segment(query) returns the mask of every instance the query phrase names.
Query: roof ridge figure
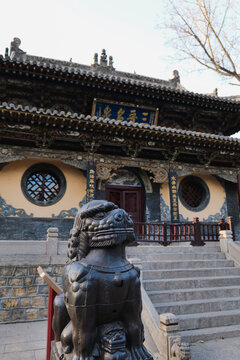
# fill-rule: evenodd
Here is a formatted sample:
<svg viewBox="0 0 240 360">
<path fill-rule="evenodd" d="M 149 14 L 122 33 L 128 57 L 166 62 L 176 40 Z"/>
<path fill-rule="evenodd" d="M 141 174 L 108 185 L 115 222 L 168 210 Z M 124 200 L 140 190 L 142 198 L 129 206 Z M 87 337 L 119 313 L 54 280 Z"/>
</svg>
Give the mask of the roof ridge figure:
<svg viewBox="0 0 240 360">
<path fill-rule="evenodd" d="M 10 58 L 11 60 L 15 60 L 15 59 L 20 57 L 22 59 L 26 58 L 26 52 L 25 52 L 21 49 L 18 47 L 21 45 L 21 41 L 18 37 L 14 37 L 13 40 L 10 45 Z"/>
<path fill-rule="evenodd" d="M 171 80 L 165 80 L 148 76 L 140 75 L 139 74 L 116 70 L 113 65 L 114 61 L 112 56 L 108 57 L 105 49 L 102 50 L 99 62 L 99 57 L 97 53 L 94 54 L 94 59 L 92 65 L 86 65 L 70 61 L 61 60 L 32 55 L 20 49 L 21 41 L 19 38 L 15 37 L 11 43 L 10 48 L 10 57 L 8 53 L 8 48 L 6 48 L 5 55 L 5 60 L 15 61 L 20 63 L 29 64 L 36 64 L 37 66 L 41 66 L 55 68 L 56 70 L 72 72 L 72 71 L 85 72 L 89 74 L 95 73 L 99 76 L 103 75 L 113 77 L 121 82 L 124 81 L 134 84 L 142 85 L 147 87 L 149 86 L 160 87 L 175 90 L 177 89 L 187 91 L 180 83 L 180 81 L 176 81 L 176 77 Z"/>
<path fill-rule="evenodd" d="M 94 60 L 92 65 L 91 66 L 92 68 L 93 66 L 95 70 L 100 71 L 106 71 L 104 70 L 111 71 L 115 71 L 115 69 L 113 66 L 113 57 L 111 56 L 109 56 L 109 60 L 105 49 L 102 49 L 101 55 L 100 58 L 100 64 L 98 61 L 98 53 L 95 53 L 94 56 Z"/>
</svg>

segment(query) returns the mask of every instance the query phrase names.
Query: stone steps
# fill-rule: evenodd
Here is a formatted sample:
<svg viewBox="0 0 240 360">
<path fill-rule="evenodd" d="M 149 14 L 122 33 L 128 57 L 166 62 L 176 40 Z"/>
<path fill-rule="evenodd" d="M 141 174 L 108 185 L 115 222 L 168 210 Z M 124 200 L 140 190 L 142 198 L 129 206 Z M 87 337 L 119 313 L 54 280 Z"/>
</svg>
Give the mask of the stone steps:
<svg viewBox="0 0 240 360">
<path fill-rule="evenodd" d="M 225 259 L 225 255 L 223 253 L 219 252 L 216 253 L 214 252 L 210 253 L 184 253 L 184 260 L 216 260 Z M 142 254 L 132 254 L 127 255 L 130 257 L 133 255 L 137 257 L 141 257 L 144 261 L 152 262 L 150 261 L 159 262 L 165 262 L 166 260 L 166 254 L 162 253 Z M 180 258 L 178 253 L 168 253 L 167 256 L 167 260 L 170 261 L 179 261 Z"/>
<path fill-rule="evenodd" d="M 240 325 L 240 309 L 234 309 L 232 310 L 227 310 L 223 311 L 223 310 L 215 312 L 210 312 L 195 314 L 191 314 L 179 315 L 178 318 L 180 320 L 179 324 L 180 326 L 180 330 L 202 329 L 205 328 L 219 327 L 235 325 Z"/>
<path fill-rule="evenodd" d="M 231 325 L 227 326 L 217 327 L 207 328 L 201 329 L 180 331 L 179 333 L 180 337 L 181 335 L 182 341 L 193 343 L 199 341 L 207 341 L 217 339 L 222 339 L 234 337 L 239 337 L 240 335 L 240 325 Z M 211 356 L 210 354 L 209 360 L 211 360 Z"/>
<path fill-rule="evenodd" d="M 176 315 L 189 314 L 203 313 L 208 312 L 214 312 L 218 311 L 231 310 L 240 308 L 240 297 L 227 298 L 207 299 L 170 302 L 162 303 L 154 303 L 155 308 L 157 309 L 158 313 L 166 313 L 170 312 Z"/>
<path fill-rule="evenodd" d="M 199 277 L 208 277 L 208 276 L 212 277 L 238 275 L 240 276 L 240 268 L 236 268 L 232 267 L 234 268 L 204 268 L 206 269 L 199 268 L 179 269 L 169 270 L 171 269 L 165 270 L 144 270 L 143 273 L 143 280 L 164 279 L 168 279 L 187 278 L 192 277 L 190 278 Z"/>
<path fill-rule="evenodd" d="M 206 340 L 231 337 L 234 336 L 240 336 L 240 267 L 236 267 L 232 260 L 227 260 L 224 253 L 220 253 L 220 248 L 218 243 L 209 243 L 203 247 L 192 247 L 186 244 L 181 244 L 174 246 L 170 246 L 166 248 L 162 247 L 150 246 L 148 250 L 142 246 L 137 248 L 133 257 L 140 258 L 142 262 L 142 271 L 143 285 L 146 290 L 158 313 L 173 313 L 178 317 L 179 321 L 180 331 L 183 341 L 194 342 L 200 340 Z"/>
<path fill-rule="evenodd" d="M 197 260 L 193 259 L 187 260 L 183 261 L 178 261 L 180 260 L 175 261 L 171 260 L 165 261 L 160 261 L 152 260 L 154 261 L 147 260 L 149 261 L 142 261 L 142 266 L 144 270 L 149 270 L 178 269 L 182 269 L 203 268 L 214 268 L 233 267 L 235 263 L 231 260 L 222 259 L 218 260 Z"/>
<path fill-rule="evenodd" d="M 135 247 L 128 247 L 127 250 L 127 255 L 130 256 L 134 255 L 135 256 L 139 255 L 139 256 L 143 255 L 144 257 L 150 254 L 150 255 L 154 254 L 156 255 L 173 253 L 178 255 L 181 254 L 210 254 L 221 253 L 221 251 L 218 243 L 209 242 L 204 246 L 200 247 L 190 246 L 189 243 L 182 243 L 171 245 L 166 247 L 158 245 L 142 245 Z"/>
<path fill-rule="evenodd" d="M 181 289 L 181 291 L 177 290 L 155 291 L 149 291 L 148 294 L 150 298 L 153 303 L 165 302 L 170 301 L 170 302 L 175 301 L 199 300 L 202 299 L 210 299 L 228 297 L 236 297 L 240 296 L 240 286 L 226 286 L 224 287 L 211 287 L 207 288 L 187 289 Z"/>
</svg>

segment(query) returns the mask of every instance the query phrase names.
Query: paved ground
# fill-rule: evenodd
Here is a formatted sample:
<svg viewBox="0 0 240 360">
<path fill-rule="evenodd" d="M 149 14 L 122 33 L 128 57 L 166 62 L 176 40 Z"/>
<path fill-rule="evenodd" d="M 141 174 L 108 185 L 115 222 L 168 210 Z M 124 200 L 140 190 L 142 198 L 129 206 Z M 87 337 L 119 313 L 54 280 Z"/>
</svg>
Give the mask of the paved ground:
<svg viewBox="0 0 240 360">
<path fill-rule="evenodd" d="M 192 357 L 191 360 L 240 360 L 240 337 L 236 337 L 234 338 L 225 339 L 219 340 L 214 340 L 206 342 L 193 344 L 191 348 L 191 353 Z"/>
<path fill-rule="evenodd" d="M 46 321 L 39 321 L 41 322 L 24 323 L 0 325 L 0 360 L 45 360 L 46 352 L 46 335 L 47 325 Z M 240 360 L 240 337 L 238 338 L 234 338 L 198 343 L 192 345 L 191 350 L 192 356 L 191 360 Z"/>
<path fill-rule="evenodd" d="M 45 360 L 46 356 L 46 347 L 47 325 L 47 321 L 40 321 L 36 322 L 27 323 L 7 324 L 0 324 L 0 360 Z"/>
</svg>

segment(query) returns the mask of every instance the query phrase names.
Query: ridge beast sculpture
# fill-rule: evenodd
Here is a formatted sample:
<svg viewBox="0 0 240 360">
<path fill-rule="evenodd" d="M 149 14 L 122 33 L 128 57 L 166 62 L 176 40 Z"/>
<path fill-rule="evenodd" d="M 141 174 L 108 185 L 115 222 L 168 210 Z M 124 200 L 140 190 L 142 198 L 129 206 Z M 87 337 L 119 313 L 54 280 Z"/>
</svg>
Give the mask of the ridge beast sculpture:
<svg viewBox="0 0 240 360">
<path fill-rule="evenodd" d="M 152 360 L 152 356 L 147 351 L 143 344 L 144 338 L 141 316 L 142 307 L 139 274 L 139 269 L 130 264 L 125 256 L 125 246 L 135 239 L 133 222 L 126 212 L 110 202 L 95 200 L 88 203 L 82 207 L 76 216 L 73 228 L 70 233 L 70 238 L 68 242 L 68 253 L 69 261 L 64 270 L 63 279 L 63 293 L 55 297 L 53 325 L 56 341 L 52 344 L 51 359 L 86 360 L 100 359 L 105 360 Z"/>
</svg>

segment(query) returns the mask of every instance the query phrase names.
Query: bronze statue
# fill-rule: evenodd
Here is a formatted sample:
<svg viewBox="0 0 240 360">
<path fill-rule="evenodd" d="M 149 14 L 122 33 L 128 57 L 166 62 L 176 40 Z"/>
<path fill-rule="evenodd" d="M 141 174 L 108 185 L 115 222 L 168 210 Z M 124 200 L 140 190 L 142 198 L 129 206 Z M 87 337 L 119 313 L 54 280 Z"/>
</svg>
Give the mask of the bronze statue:
<svg viewBox="0 0 240 360">
<path fill-rule="evenodd" d="M 63 276 L 63 294 L 58 295 L 55 299 L 53 325 L 55 336 L 55 342 L 52 347 L 51 359 L 86 360 L 100 359 L 105 360 L 131 360 L 152 359 L 143 344 L 144 338 L 141 316 L 142 307 L 140 290 L 139 269 L 130 264 L 125 256 L 125 246 L 135 238 L 132 220 L 124 210 L 120 209 L 111 202 L 95 200 L 84 205 L 77 214 L 68 244 L 68 252 L 69 262 L 65 268 Z"/>
</svg>

